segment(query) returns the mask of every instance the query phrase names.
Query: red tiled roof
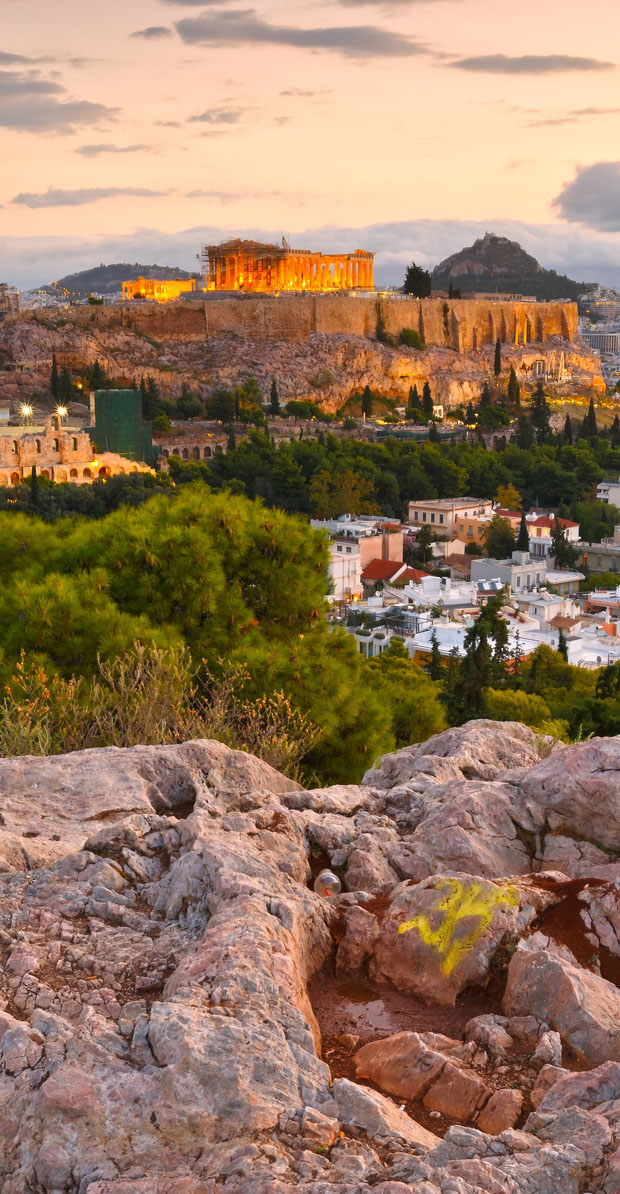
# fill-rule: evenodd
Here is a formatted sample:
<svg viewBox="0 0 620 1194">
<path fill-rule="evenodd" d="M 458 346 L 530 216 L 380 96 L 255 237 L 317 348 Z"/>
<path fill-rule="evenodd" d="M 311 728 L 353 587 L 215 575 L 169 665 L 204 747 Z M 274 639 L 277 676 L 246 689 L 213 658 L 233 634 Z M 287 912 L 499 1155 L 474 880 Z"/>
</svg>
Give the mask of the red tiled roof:
<svg viewBox="0 0 620 1194">
<path fill-rule="evenodd" d="M 368 563 L 362 573 L 362 581 L 389 581 L 396 576 L 397 581 L 418 583 L 422 577 L 429 574 L 425 572 L 405 566 L 402 562 L 386 560 L 379 558 L 375 558 Z"/>
<path fill-rule="evenodd" d="M 559 518 L 552 519 L 547 516 L 539 516 L 536 520 L 527 522 L 528 527 L 552 528 L 555 524 L 565 528 L 579 527 L 578 523 Z"/>
</svg>

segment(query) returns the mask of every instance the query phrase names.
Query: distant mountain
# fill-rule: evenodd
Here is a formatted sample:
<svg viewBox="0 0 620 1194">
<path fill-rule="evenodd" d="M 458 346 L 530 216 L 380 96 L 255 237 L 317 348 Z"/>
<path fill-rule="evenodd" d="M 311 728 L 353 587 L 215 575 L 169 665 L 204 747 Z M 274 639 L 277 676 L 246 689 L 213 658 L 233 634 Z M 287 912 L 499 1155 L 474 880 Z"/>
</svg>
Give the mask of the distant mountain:
<svg viewBox="0 0 620 1194">
<path fill-rule="evenodd" d="M 121 290 L 122 282 L 132 280 L 140 276 L 147 278 L 188 279 L 195 275 L 176 267 L 157 265 L 145 265 L 137 263 L 118 263 L 107 265 L 102 265 L 66 276 L 53 283 L 47 284 L 39 288 L 53 294 L 67 293 L 71 297 L 87 296 L 92 293 L 107 294 Z"/>
<path fill-rule="evenodd" d="M 518 293 L 546 300 L 563 299 L 576 300 L 578 295 L 589 289 L 590 284 L 575 281 L 544 268 L 516 242 L 492 233 L 487 233 L 472 245 L 450 256 L 436 266 L 432 272 L 433 289 L 448 290 L 450 283 L 464 293 L 485 292 Z"/>
</svg>

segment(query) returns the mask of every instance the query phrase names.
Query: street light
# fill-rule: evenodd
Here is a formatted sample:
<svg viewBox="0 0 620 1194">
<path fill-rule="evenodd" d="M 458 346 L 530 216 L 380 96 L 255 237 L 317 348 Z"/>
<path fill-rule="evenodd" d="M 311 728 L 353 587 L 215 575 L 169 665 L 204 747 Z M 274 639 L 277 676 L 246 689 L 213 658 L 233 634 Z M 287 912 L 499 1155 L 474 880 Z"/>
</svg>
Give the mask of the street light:
<svg viewBox="0 0 620 1194">
<path fill-rule="evenodd" d="M 66 406 L 62 405 L 58 405 L 56 408 L 56 414 L 62 422 L 62 419 L 67 417 L 68 411 Z"/>
<path fill-rule="evenodd" d="M 20 407 L 20 411 L 24 424 L 32 421 L 33 409 L 32 405 L 28 404 L 22 404 Z"/>
</svg>

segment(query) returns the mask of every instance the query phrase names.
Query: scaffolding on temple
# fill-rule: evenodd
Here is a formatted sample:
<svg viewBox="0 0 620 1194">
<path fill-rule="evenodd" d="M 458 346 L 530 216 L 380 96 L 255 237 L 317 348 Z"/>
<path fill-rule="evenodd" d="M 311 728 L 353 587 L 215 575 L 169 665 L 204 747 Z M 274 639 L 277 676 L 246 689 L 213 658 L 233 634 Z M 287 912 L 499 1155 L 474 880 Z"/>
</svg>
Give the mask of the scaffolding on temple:
<svg viewBox="0 0 620 1194">
<path fill-rule="evenodd" d="M 204 246 L 201 255 L 203 288 L 208 291 L 231 291 L 251 293 L 320 292 L 373 289 L 373 253 L 357 248 L 353 253 L 335 254 L 324 254 L 305 249 L 292 249 L 284 237 L 280 245 L 240 239 Z"/>
</svg>

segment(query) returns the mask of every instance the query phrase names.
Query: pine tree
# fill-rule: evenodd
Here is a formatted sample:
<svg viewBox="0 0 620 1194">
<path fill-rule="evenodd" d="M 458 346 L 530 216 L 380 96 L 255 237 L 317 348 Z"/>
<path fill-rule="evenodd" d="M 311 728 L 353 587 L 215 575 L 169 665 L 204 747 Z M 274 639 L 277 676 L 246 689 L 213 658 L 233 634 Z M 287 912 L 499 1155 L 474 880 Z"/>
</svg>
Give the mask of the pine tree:
<svg viewBox="0 0 620 1194">
<path fill-rule="evenodd" d="M 432 284 L 430 272 L 426 271 L 412 262 L 407 269 L 403 289 L 404 293 L 419 298 L 423 298 L 428 297 L 431 293 Z"/>
<path fill-rule="evenodd" d="M 479 404 L 480 411 L 487 409 L 492 405 L 491 393 L 489 385 L 485 382 L 482 391 Z"/>
<path fill-rule="evenodd" d="M 429 382 L 425 381 L 423 388 L 422 401 L 422 408 L 425 414 L 432 418 L 433 412 L 433 401 Z"/>
<path fill-rule="evenodd" d="M 369 417 L 372 415 L 373 407 L 373 395 L 368 385 L 366 385 L 363 392 L 361 402 L 361 412 L 365 417 Z"/>
<path fill-rule="evenodd" d="M 513 364 L 511 364 L 510 371 L 507 394 L 509 402 L 514 406 L 515 413 L 518 413 L 520 409 L 520 387 Z"/>
<path fill-rule="evenodd" d="M 476 414 L 471 401 L 468 404 L 465 415 L 465 421 L 466 425 L 471 426 L 475 424 L 476 420 Z"/>
<path fill-rule="evenodd" d="M 562 629 L 559 630 L 557 650 L 566 663 L 568 661 L 568 647 L 566 638 Z"/>
<path fill-rule="evenodd" d="M 567 413 L 565 420 L 563 432 L 563 438 L 565 442 L 572 445 L 573 441 L 572 423 L 571 422 L 570 415 Z"/>
<path fill-rule="evenodd" d="M 525 512 L 522 512 L 520 524 L 515 546 L 517 551 L 529 551 L 529 532 Z"/>
<path fill-rule="evenodd" d="M 270 398 L 270 409 L 272 415 L 277 416 L 280 412 L 280 405 L 276 379 L 274 376 L 271 383 Z"/>
<path fill-rule="evenodd" d="M 522 449 L 528 449 L 533 446 L 534 438 L 534 431 L 531 419 L 523 415 L 520 415 L 517 422 L 517 426 L 515 436 L 515 442 L 518 447 Z"/>
<path fill-rule="evenodd" d="M 58 400 L 59 396 L 59 375 L 56 354 L 54 353 L 52 357 L 50 384 L 51 391 L 54 399 Z"/>
<path fill-rule="evenodd" d="M 497 379 L 501 375 L 502 367 L 502 349 L 501 340 L 498 338 L 495 345 L 494 368 L 494 374 Z"/>
</svg>

